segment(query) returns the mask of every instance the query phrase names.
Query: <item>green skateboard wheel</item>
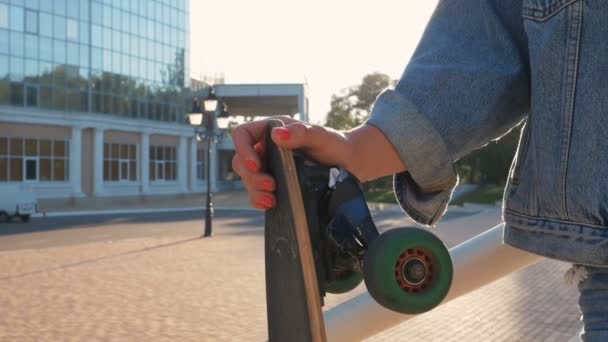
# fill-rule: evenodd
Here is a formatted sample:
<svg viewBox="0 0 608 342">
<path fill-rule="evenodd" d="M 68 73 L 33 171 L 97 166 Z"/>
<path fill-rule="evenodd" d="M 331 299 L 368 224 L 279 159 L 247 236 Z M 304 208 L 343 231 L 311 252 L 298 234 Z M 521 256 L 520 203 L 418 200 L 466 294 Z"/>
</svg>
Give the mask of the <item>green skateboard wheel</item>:
<svg viewBox="0 0 608 342">
<path fill-rule="evenodd" d="M 385 233 L 380 235 L 371 245 L 364 258 L 363 273 L 365 283 L 370 294 L 378 303 L 387 308 L 405 314 L 419 314 L 430 310 L 440 304 L 447 294 L 452 283 L 453 268 L 449 252 L 443 242 L 430 232 L 419 228 L 408 227 L 389 230 Z"/>
<path fill-rule="evenodd" d="M 346 274 L 341 275 L 335 280 L 331 282 L 326 285 L 326 292 L 334 294 L 340 294 L 345 293 L 350 291 L 356 287 L 362 282 L 363 278 L 363 274 L 361 272 L 351 271 Z"/>
</svg>

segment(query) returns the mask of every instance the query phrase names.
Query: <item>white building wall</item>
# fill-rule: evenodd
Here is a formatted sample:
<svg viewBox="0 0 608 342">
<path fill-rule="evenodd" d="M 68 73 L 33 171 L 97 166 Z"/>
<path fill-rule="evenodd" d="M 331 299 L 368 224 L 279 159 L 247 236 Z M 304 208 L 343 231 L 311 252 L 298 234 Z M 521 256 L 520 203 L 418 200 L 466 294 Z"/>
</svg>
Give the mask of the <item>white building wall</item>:
<svg viewBox="0 0 608 342">
<path fill-rule="evenodd" d="M 184 193 L 188 191 L 188 181 L 187 177 L 188 173 L 188 160 L 187 156 L 188 144 L 188 140 L 185 136 L 181 136 L 179 142 L 177 150 L 177 159 L 178 157 L 177 166 L 177 174 L 178 172 L 177 180 L 179 184 L 180 188 L 180 192 L 184 192 Z"/>
<path fill-rule="evenodd" d="M 206 147 L 193 139 L 194 133 L 192 128 L 186 125 L 118 117 L 87 113 L 68 113 L 43 111 L 35 108 L 4 106 L 0 106 L 0 135 L 6 135 L 1 128 L 17 124 L 33 127 L 29 134 L 33 137 L 39 137 L 49 139 L 63 139 L 69 141 L 69 179 L 65 181 L 24 183 L 25 182 L 0 182 L 0 194 L 8 196 L 12 193 L 31 190 L 41 198 L 56 197 L 60 198 L 77 197 L 92 195 L 97 196 L 119 196 L 197 192 L 206 192 L 206 181 L 197 179 L 196 159 L 197 149 Z M 104 180 L 104 134 L 108 132 L 128 133 L 136 136 L 137 152 L 137 181 L 108 182 Z M 177 179 L 173 181 L 150 181 L 149 160 L 149 150 L 154 136 L 165 136 L 177 140 Z M 228 96 L 276 96 L 293 96 L 299 85 L 275 85 L 258 87 L 239 85 L 233 86 L 223 85 L 222 90 Z M 217 192 L 219 188 L 218 178 L 218 146 L 213 146 L 210 163 L 211 169 L 212 191 Z M 298 94 L 298 110 L 302 119 L 308 120 L 305 86 Z M 233 143 L 228 137 L 221 142 L 221 149 L 234 149 Z M 83 172 L 83 161 L 92 170 Z"/>
</svg>

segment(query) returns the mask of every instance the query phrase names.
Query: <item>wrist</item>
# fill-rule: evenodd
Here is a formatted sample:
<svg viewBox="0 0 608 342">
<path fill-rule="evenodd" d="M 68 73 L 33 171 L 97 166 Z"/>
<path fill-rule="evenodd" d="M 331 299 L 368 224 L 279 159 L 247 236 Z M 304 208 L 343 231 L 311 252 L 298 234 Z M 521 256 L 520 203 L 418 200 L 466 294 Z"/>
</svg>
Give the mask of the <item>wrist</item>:
<svg viewBox="0 0 608 342">
<path fill-rule="evenodd" d="M 397 151 L 387 137 L 383 134 L 381 130 L 371 125 L 364 124 L 344 133 L 347 152 L 341 166 L 350 172 L 361 182 L 367 182 L 382 177 L 405 171 L 407 170 L 406 164 L 402 161 Z"/>
</svg>

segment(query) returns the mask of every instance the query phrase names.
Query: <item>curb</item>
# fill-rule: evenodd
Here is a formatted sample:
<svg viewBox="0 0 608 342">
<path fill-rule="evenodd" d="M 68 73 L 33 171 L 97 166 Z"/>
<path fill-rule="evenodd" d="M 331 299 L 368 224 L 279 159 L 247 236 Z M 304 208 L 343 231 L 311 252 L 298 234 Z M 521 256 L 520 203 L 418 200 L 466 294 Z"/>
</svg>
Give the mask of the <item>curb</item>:
<svg viewBox="0 0 608 342">
<path fill-rule="evenodd" d="M 99 210 L 77 211 L 51 212 L 45 212 L 33 214 L 30 216 L 34 218 L 49 217 L 63 217 L 84 216 L 107 215 L 132 214 L 170 213 L 200 211 L 204 213 L 205 209 L 201 207 L 190 207 L 188 208 L 164 208 L 142 209 L 131 209 L 109 210 Z M 259 211 L 253 208 L 245 208 L 238 207 L 234 208 L 228 207 L 215 207 L 213 211 Z"/>
</svg>

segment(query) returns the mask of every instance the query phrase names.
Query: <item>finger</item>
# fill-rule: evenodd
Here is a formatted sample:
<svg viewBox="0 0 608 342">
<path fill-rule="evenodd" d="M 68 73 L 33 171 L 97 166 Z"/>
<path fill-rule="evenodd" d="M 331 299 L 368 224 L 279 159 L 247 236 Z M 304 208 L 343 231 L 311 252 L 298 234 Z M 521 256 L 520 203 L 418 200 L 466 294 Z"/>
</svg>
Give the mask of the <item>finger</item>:
<svg viewBox="0 0 608 342">
<path fill-rule="evenodd" d="M 276 144 L 282 147 L 291 149 L 300 148 L 316 148 L 327 143 L 328 137 L 328 131 L 319 126 L 307 124 L 300 122 L 295 122 L 282 127 L 273 128 L 271 132 L 271 137 Z"/>
<path fill-rule="evenodd" d="M 276 183 L 273 178 L 269 175 L 264 173 L 257 173 L 251 172 L 248 168 L 244 167 L 240 159 L 236 155 L 232 160 L 232 167 L 235 173 L 237 173 L 241 178 L 241 180 L 248 191 L 260 190 L 262 191 L 273 192 L 276 187 Z"/>
<path fill-rule="evenodd" d="M 274 179 L 270 175 L 263 173 L 256 173 L 251 175 L 251 189 L 259 190 L 269 192 L 273 192 L 276 188 L 276 183 Z"/>
<path fill-rule="evenodd" d="M 268 123 L 264 120 L 244 124 L 238 127 L 232 132 L 232 136 L 236 152 L 238 156 L 249 170 L 253 172 L 258 172 L 261 166 L 261 161 L 259 156 L 256 152 L 254 148 L 255 145 L 262 140 L 265 135 Z"/>
<path fill-rule="evenodd" d="M 252 206 L 259 209 L 268 209 L 273 208 L 276 204 L 276 198 L 272 193 L 264 191 L 255 190 L 249 192 L 250 201 Z"/>
<path fill-rule="evenodd" d="M 242 163 L 241 160 L 238 155 L 235 154 L 232 159 L 232 169 L 241 179 L 245 186 L 247 186 L 248 181 L 251 177 L 250 178 L 250 173 Z"/>
</svg>

